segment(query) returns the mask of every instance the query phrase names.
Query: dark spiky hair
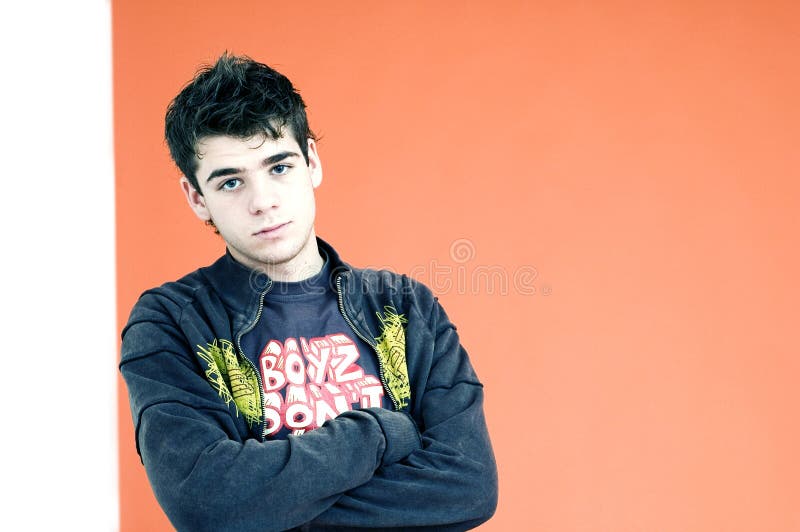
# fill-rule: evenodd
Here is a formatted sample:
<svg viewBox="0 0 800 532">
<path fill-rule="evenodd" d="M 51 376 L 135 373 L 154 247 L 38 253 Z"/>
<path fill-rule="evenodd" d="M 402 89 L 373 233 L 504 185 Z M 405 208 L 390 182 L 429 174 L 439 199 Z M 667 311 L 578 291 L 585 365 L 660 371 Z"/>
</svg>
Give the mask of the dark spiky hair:
<svg viewBox="0 0 800 532">
<path fill-rule="evenodd" d="M 165 136 L 173 160 L 195 189 L 200 192 L 196 176 L 197 162 L 197 143 L 204 137 L 222 135 L 244 138 L 259 134 L 264 134 L 275 140 L 281 137 L 287 127 L 297 142 L 308 165 L 308 140 L 317 138 L 309 128 L 303 100 L 288 78 L 265 64 L 259 63 L 246 56 L 232 55 L 226 52 L 212 66 L 204 66 L 168 106 L 165 121 Z"/>
</svg>

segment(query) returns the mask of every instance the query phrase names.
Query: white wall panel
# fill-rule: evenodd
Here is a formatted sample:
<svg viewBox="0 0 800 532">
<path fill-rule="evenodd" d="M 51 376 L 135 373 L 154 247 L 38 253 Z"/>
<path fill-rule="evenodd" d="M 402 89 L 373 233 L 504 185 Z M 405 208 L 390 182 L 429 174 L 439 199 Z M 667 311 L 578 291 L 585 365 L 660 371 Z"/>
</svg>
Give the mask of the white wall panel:
<svg viewBox="0 0 800 532">
<path fill-rule="evenodd" d="M 108 0 L 4 2 L 0 10 L 0 100 L 2 104 L 0 135 L 0 220 L 2 231 L 0 350 L 4 372 L 0 388 L 3 504 L 0 513 L 0 530 L 118 530 L 116 395 L 116 350 L 114 226 L 114 183 L 112 125 L 111 18 Z"/>
</svg>

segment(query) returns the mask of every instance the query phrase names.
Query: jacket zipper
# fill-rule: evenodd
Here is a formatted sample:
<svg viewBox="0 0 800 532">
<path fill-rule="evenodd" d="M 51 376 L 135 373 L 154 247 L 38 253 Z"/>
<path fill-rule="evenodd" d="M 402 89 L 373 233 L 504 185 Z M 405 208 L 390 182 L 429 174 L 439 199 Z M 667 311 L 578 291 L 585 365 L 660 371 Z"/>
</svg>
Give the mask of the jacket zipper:
<svg viewBox="0 0 800 532">
<path fill-rule="evenodd" d="M 345 311 L 343 300 L 343 295 L 341 287 L 341 282 L 342 274 L 336 276 L 336 285 L 339 309 L 344 319 L 355 333 L 366 343 L 371 346 L 375 353 L 378 361 L 379 371 L 381 382 L 389 397 L 396 411 L 400 411 L 399 403 L 395 398 L 386 381 L 384 364 L 382 358 L 378 352 L 377 345 L 374 341 L 369 339 L 359 331 Z"/>
<path fill-rule="evenodd" d="M 253 321 L 243 330 L 239 332 L 236 338 L 236 345 L 241 357 L 248 363 L 253 370 L 256 376 L 259 388 L 258 393 L 261 394 L 262 409 L 261 436 L 261 441 L 265 440 L 266 424 L 266 406 L 264 402 L 263 391 L 263 385 L 259 370 L 251 360 L 245 355 L 241 346 L 241 340 L 242 336 L 252 330 L 259 321 L 262 313 L 264 297 L 271 288 L 272 284 L 270 279 L 265 289 L 260 293 L 257 313 Z"/>
</svg>

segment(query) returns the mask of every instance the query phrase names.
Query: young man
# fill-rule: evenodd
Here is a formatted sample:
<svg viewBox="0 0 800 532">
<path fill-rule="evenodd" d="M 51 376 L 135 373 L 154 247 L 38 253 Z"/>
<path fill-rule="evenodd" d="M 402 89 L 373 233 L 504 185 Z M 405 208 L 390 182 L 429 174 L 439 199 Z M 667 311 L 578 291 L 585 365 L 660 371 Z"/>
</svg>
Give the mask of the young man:
<svg viewBox="0 0 800 532">
<path fill-rule="evenodd" d="M 332 247 L 316 237 L 314 190 L 322 181 L 322 168 L 303 102 L 287 78 L 262 63 L 226 54 L 192 80 L 171 103 L 166 116 L 166 136 L 172 157 L 184 175 L 180 182 L 190 207 L 201 220 L 214 227 L 227 245 L 227 253 L 213 264 L 141 295 L 123 332 L 121 370 L 127 385 L 135 428 L 137 448 L 158 501 L 177 530 L 199 531 L 403 529 L 466 530 L 486 521 L 494 513 L 497 497 L 496 467 L 484 419 L 482 388 L 444 311 L 428 289 L 410 278 L 385 271 L 356 269 L 342 261 Z"/>
</svg>

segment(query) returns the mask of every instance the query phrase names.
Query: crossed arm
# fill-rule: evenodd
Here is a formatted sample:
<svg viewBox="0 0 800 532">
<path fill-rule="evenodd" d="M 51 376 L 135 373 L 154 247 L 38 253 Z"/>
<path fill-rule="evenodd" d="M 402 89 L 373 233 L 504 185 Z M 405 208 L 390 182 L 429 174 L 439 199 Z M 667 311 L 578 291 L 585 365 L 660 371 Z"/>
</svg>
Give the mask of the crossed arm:
<svg viewBox="0 0 800 532">
<path fill-rule="evenodd" d="M 123 356 L 120 368 L 128 386 L 136 431 L 137 445 L 155 496 L 177 530 L 284 530 L 305 525 L 313 530 L 326 529 L 431 527 L 440 530 L 467 530 L 488 519 L 494 511 L 497 495 L 496 469 L 483 415 L 483 392 L 455 332 L 437 303 L 430 318 L 436 336 L 435 349 L 410 414 L 377 408 L 348 411 L 313 431 L 283 440 L 260 441 L 244 436 L 243 419 L 235 415 L 207 382 L 188 346 L 176 340 L 185 336 L 173 321 L 150 310 L 137 314 L 135 310 L 123 337 Z"/>
</svg>

